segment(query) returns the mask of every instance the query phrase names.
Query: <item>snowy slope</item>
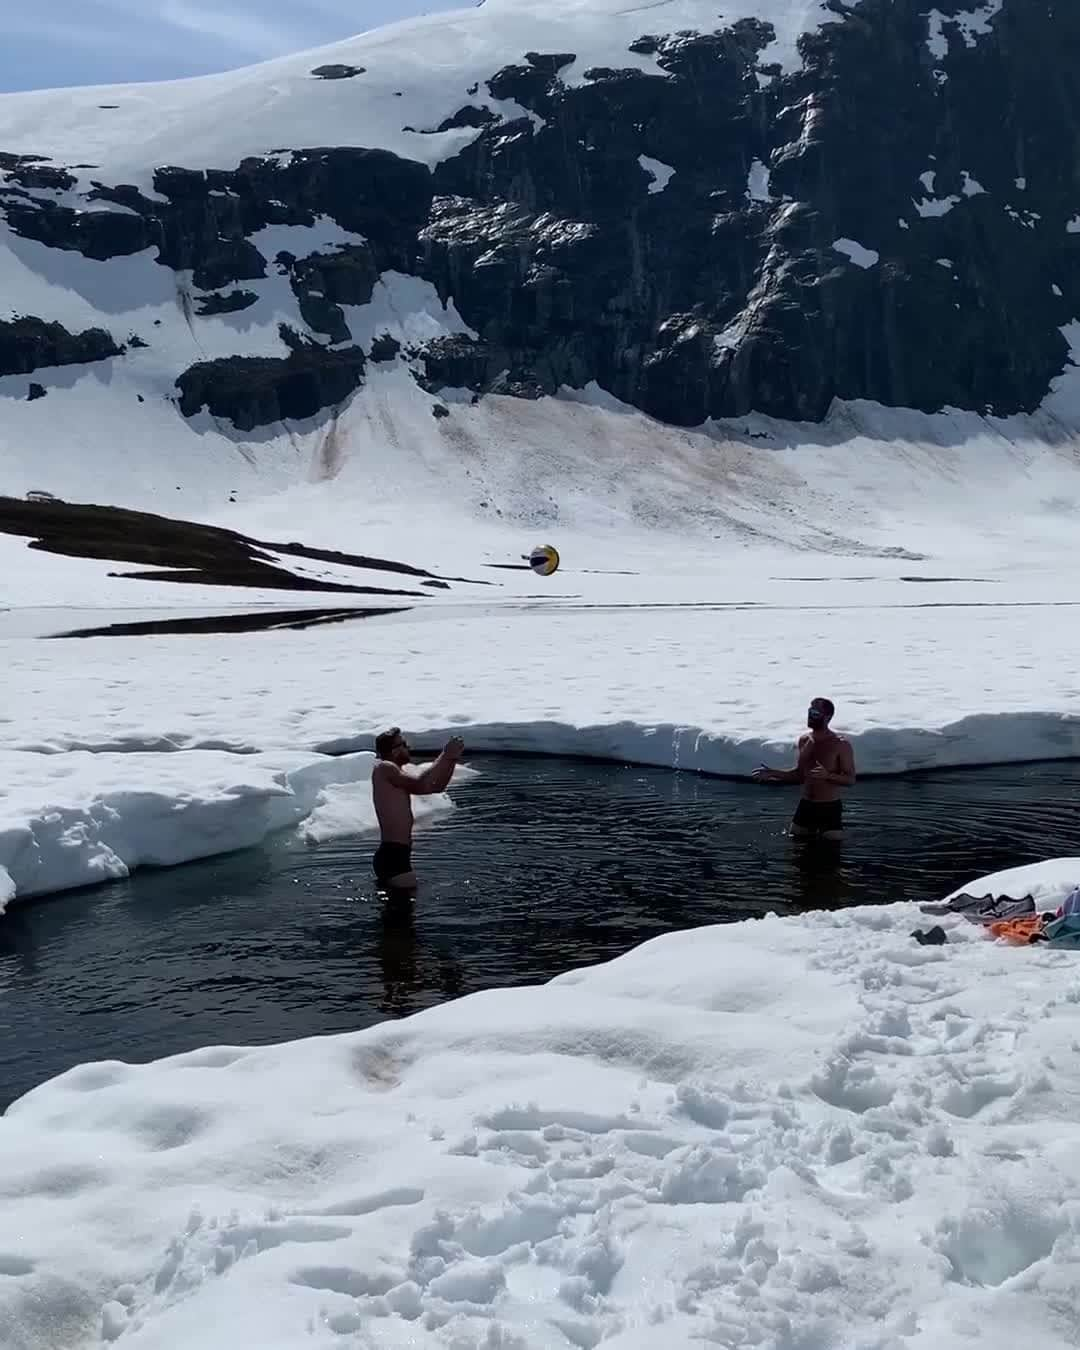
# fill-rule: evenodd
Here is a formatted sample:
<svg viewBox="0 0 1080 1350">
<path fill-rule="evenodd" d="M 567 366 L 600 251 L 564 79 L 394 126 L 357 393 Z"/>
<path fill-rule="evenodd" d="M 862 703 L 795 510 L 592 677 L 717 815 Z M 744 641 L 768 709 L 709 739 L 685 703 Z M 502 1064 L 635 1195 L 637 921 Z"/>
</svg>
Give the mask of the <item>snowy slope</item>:
<svg viewBox="0 0 1080 1350">
<path fill-rule="evenodd" d="M 987 1350 L 1062 1350 L 1076 1344 L 1080 1254 L 1080 1140 L 1075 1111 L 1080 1002 L 1076 952 L 999 945 L 963 918 L 946 918 L 947 946 L 917 947 L 909 933 L 931 922 L 910 904 L 735 924 L 662 937 L 607 965 L 570 972 L 544 987 L 487 992 L 358 1033 L 261 1048 L 210 1047 L 144 1066 L 115 1061 L 81 1066 L 28 1094 L 0 1119 L 0 1340 L 11 1350 L 117 1343 L 139 1350 L 419 1347 L 423 1350 L 653 1350 L 657 1346 L 951 1350 L 976 1343 Z M 1040 893 L 1058 902 L 1078 876 L 1061 859 Z"/>
<path fill-rule="evenodd" d="M 48 155 L 68 165 L 86 161 L 96 166 L 94 176 L 148 187 L 151 166 L 173 164 L 229 168 L 246 156 L 268 154 L 280 148 L 324 145 L 377 147 L 432 165 L 460 150 L 477 132 L 475 127 L 431 134 L 468 99 L 467 89 L 532 51 L 574 53 L 574 64 L 562 72 L 565 82 L 579 82 L 590 67 L 614 66 L 659 73 L 654 57 L 629 52 L 628 45 L 655 24 L 670 33 L 683 29 L 710 31 L 719 23 L 751 16 L 773 23 L 777 40 L 763 53 L 763 61 L 797 67 L 796 38 L 829 17 L 821 0 L 729 0 L 721 15 L 708 0 L 670 0 L 662 5 L 629 6 L 618 0 L 487 0 L 479 7 L 409 21 L 362 34 L 350 40 L 231 73 L 154 85 L 128 85 L 6 95 L 0 102 L 0 148 L 13 153 Z M 312 69 L 332 62 L 363 68 L 363 74 L 352 79 L 313 81 Z M 479 101 L 502 115 L 520 113 L 480 93 Z"/>
</svg>

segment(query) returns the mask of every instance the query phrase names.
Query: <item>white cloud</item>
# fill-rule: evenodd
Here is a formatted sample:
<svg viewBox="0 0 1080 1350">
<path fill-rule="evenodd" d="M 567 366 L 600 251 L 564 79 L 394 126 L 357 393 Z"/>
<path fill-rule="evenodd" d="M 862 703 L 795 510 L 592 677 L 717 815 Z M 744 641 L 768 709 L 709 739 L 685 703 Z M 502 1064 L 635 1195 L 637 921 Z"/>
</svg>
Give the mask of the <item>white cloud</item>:
<svg viewBox="0 0 1080 1350">
<path fill-rule="evenodd" d="M 211 39 L 246 55 L 261 58 L 310 45 L 305 37 L 306 27 L 301 20 L 300 25 L 281 22 L 285 15 L 274 15 L 279 6 L 260 5 L 257 9 L 196 3 L 191 0 L 165 0 L 160 9 L 160 19 L 162 23 L 200 40 Z"/>
</svg>

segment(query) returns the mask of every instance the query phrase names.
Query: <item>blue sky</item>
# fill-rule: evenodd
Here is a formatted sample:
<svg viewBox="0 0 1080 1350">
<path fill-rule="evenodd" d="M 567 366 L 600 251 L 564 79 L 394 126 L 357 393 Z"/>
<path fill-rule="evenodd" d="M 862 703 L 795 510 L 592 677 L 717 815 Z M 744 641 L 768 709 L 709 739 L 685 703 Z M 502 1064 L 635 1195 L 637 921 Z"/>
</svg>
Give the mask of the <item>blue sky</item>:
<svg viewBox="0 0 1080 1350">
<path fill-rule="evenodd" d="M 409 15 L 467 6 L 472 0 L 29 0 L 22 4 L 7 0 L 0 23 L 0 92 L 34 88 L 175 78 L 227 69 L 334 41 Z"/>
</svg>

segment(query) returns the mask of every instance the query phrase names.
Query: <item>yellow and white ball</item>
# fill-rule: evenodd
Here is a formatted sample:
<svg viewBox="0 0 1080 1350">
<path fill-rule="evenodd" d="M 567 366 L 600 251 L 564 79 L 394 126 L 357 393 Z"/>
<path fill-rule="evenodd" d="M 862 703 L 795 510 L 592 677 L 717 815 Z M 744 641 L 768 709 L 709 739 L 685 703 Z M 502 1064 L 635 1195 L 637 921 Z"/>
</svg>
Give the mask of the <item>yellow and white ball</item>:
<svg viewBox="0 0 1080 1350">
<path fill-rule="evenodd" d="M 535 573 L 545 577 L 550 576 L 559 568 L 560 559 L 557 550 L 549 545 L 533 547 L 528 559 L 529 565 Z"/>
</svg>

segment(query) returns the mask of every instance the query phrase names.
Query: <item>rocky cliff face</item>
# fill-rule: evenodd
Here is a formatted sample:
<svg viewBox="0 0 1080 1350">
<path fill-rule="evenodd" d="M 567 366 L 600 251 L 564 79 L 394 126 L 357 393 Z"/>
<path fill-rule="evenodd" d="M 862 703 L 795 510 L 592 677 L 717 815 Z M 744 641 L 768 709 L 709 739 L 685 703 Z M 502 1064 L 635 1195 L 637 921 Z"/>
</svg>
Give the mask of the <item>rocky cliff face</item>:
<svg viewBox="0 0 1080 1350">
<path fill-rule="evenodd" d="M 405 360 L 430 391 L 450 386 L 534 397 L 594 380 L 622 400 L 677 424 L 756 411 L 796 419 L 822 419 L 833 399 L 864 399 L 929 411 L 952 407 L 1002 415 L 1035 409 L 1069 358 L 1062 327 L 1080 314 L 1080 13 L 1073 0 L 943 0 L 833 0 L 834 20 L 800 38 L 801 68 L 787 75 L 762 60 L 773 34 L 768 24 L 748 19 L 708 32 L 642 31 L 630 50 L 655 56 L 656 74 L 629 67 L 591 68 L 577 84 L 562 78 L 575 53 L 526 51 L 487 78 L 487 93 L 522 114 L 508 119 L 469 99 L 442 125 L 478 129 L 471 144 L 433 169 L 382 150 L 297 146 L 220 171 L 193 164 L 158 166 L 151 195 L 120 183 L 96 182 L 88 201 L 68 203 L 74 168 L 23 154 L 0 155 L 0 211 L 15 235 L 101 261 L 155 249 L 157 262 L 183 279 L 194 315 L 242 314 L 255 297 L 245 284 L 276 274 L 295 298 L 295 321 L 281 327 L 284 356 L 227 356 L 177 371 L 176 403 L 186 418 L 206 411 L 242 431 L 338 406 L 364 379 L 368 360 Z M 474 333 L 400 349 L 354 324 L 380 276 L 390 270 L 429 280 Z M 62 361 L 110 359 L 130 335 L 68 331 L 18 315 L 21 327 L 0 323 L 0 366 L 24 373 Z M 273 226 L 309 225 L 325 216 L 355 238 L 307 256 L 262 252 L 251 237 Z M 314 79 L 351 79 L 362 69 L 320 66 Z"/>
</svg>

